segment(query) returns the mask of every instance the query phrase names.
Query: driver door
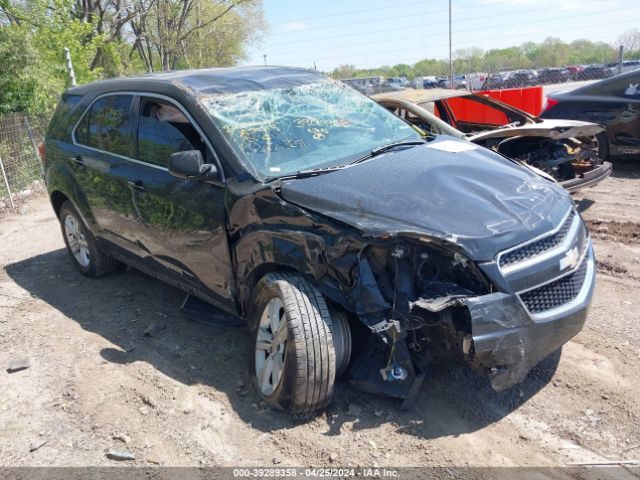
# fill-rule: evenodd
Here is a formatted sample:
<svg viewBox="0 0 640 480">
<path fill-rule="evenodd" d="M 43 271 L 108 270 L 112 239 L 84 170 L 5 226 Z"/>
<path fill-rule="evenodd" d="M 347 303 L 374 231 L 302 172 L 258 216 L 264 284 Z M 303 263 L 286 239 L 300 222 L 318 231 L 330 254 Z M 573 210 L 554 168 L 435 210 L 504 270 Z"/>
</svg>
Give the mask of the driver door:
<svg viewBox="0 0 640 480">
<path fill-rule="evenodd" d="M 217 183 L 192 181 L 175 177 L 168 172 L 169 157 L 172 153 L 189 150 L 200 150 L 206 162 L 214 162 L 212 154 L 199 130 L 191 120 L 185 109 L 174 102 L 153 97 L 138 97 L 136 165 L 138 173 L 133 190 L 133 210 L 139 223 L 137 240 L 146 266 L 161 274 L 168 275 L 185 287 L 202 291 L 214 302 L 227 309 L 234 309 L 235 304 L 231 301 L 233 289 L 233 279 L 226 232 L 225 188 L 221 181 Z"/>
</svg>

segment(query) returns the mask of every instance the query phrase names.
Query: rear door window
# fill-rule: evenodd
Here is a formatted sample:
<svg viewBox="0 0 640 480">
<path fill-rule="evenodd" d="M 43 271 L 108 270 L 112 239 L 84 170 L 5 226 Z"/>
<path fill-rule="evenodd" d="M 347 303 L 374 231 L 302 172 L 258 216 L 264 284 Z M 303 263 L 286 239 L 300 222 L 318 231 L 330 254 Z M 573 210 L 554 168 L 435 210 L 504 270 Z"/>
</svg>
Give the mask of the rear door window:
<svg viewBox="0 0 640 480">
<path fill-rule="evenodd" d="M 94 102 L 90 110 L 83 118 L 76 131 L 76 141 L 90 147 L 107 152 L 130 157 L 134 154 L 134 128 L 131 110 L 133 95 L 114 95 L 101 98 Z"/>
<path fill-rule="evenodd" d="M 154 98 L 141 97 L 140 114 L 138 121 L 138 139 L 137 158 L 142 161 L 167 168 L 170 155 L 179 151 L 200 150 L 205 161 L 207 157 L 207 150 L 204 142 L 197 130 L 180 109 L 168 102 Z"/>
</svg>

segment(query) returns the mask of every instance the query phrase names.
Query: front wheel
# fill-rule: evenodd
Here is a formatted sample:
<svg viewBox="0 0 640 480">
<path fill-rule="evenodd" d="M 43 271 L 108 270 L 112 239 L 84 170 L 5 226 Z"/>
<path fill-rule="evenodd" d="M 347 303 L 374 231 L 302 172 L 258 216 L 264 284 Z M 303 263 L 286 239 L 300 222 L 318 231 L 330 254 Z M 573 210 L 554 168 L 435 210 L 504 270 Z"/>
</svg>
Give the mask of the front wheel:
<svg viewBox="0 0 640 480">
<path fill-rule="evenodd" d="M 286 411 L 299 419 L 310 418 L 322 410 L 331 400 L 336 374 L 336 360 L 332 334 L 332 324 L 330 314 L 322 294 L 312 285 L 296 273 L 272 273 L 262 278 L 255 287 L 250 315 L 252 340 L 250 368 L 257 391 L 270 407 Z"/>
</svg>

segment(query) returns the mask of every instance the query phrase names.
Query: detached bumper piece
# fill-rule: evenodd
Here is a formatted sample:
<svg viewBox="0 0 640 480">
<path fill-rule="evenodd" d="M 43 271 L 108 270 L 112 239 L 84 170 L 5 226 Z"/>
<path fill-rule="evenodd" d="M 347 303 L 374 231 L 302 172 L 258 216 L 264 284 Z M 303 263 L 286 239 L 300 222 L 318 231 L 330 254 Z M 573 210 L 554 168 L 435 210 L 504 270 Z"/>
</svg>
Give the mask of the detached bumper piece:
<svg viewBox="0 0 640 480">
<path fill-rule="evenodd" d="M 584 173 L 580 176 L 573 179 L 560 182 L 561 186 L 570 192 L 574 192 L 581 189 L 595 186 L 596 185 L 611 175 L 612 171 L 612 164 L 609 162 L 604 162 L 599 167 Z"/>
</svg>

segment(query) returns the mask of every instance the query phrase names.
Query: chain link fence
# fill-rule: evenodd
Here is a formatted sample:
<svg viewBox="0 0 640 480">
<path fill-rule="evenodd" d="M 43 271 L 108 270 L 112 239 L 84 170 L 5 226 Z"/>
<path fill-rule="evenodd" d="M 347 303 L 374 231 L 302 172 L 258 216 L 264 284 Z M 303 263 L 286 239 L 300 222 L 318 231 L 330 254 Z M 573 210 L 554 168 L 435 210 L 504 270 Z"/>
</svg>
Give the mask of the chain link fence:
<svg viewBox="0 0 640 480">
<path fill-rule="evenodd" d="M 0 115 L 0 210 L 7 208 L 14 208 L 25 198 L 30 196 L 44 188 L 43 175 L 43 167 L 37 146 L 43 141 L 49 115 L 29 115 L 18 113 Z"/>
<path fill-rule="evenodd" d="M 570 65 L 563 67 L 546 67 L 513 69 L 509 68 L 499 69 L 494 65 L 480 64 L 469 65 L 457 61 L 453 70 L 453 88 L 474 91 L 497 90 L 543 86 L 546 93 L 569 90 L 591 83 L 634 70 L 640 70 L 640 60 L 626 60 L 622 62 L 582 65 Z M 445 61 L 435 62 L 430 70 L 420 75 L 407 74 L 396 76 L 372 75 L 361 74 L 355 77 L 339 79 L 367 95 L 388 92 L 405 88 L 429 89 L 434 88 L 452 88 L 448 70 L 448 65 Z"/>
</svg>

